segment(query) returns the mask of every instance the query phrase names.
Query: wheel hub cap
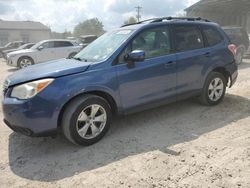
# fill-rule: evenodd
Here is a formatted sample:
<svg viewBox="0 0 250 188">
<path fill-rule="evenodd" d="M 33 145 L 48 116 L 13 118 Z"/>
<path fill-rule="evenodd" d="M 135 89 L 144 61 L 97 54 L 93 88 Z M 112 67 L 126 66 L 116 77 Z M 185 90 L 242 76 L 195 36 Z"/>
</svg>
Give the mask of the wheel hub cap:
<svg viewBox="0 0 250 188">
<path fill-rule="evenodd" d="M 215 102 L 219 100 L 222 96 L 224 91 L 224 85 L 223 81 L 219 78 L 216 78 L 212 80 L 209 86 L 208 91 L 208 95 L 210 100 Z"/>
<path fill-rule="evenodd" d="M 103 130 L 106 124 L 107 119 L 107 115 L 105 110 L 102 106 L 95 104 L 94 104 L 87 107 L 79 114 L 76 125 L 77 131 L 80 136 L 85 139 L 90 139 L 94 138 L 100 134 Z"/>
</svg>

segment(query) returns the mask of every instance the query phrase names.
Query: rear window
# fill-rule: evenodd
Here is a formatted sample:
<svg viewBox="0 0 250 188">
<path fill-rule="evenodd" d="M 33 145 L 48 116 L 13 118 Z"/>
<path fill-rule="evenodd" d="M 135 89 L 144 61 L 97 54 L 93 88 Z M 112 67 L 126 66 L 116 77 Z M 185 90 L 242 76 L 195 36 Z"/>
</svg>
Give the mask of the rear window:
<svg viewBox="0 0 250 188">
<path fill-rule="evenodd" d="M 210 27 L 208 27 L 204 26 L 203 29 L 203 31 L 207 40 L 208 44 L 208 46 L 214 46 L 221 43 L 223 40 L 223 38 L 217 29 Z"/>
<path fill-rule="evenodd" d="M 197 49 L 204 48 L 204 43 L 201 32 L 196 26 L 175 26 L 174 30 L 175 36 L 176 50 L 179 52 L 188 51 Z"/>
</svg>

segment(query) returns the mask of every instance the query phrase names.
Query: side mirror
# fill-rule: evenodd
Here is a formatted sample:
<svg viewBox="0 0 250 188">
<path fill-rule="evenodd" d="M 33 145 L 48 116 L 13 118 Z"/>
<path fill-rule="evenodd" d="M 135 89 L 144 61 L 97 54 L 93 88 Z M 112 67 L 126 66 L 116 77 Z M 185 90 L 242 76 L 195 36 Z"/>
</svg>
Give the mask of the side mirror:
<svg viewBox="0 0 250 188">
<path fill-rule="evenodd" d="M 43 46 L 39 46 L 37 49 L 40 51 L 45 48 Z"/>
<path fill-rule="evenodd" d="M 130 53 L 126 55 L 125 56 L 124 58 L 126 62 L 141 62 L 145 60 L 145 52 L 142 50 L 135 50 Z"/>
</svg>

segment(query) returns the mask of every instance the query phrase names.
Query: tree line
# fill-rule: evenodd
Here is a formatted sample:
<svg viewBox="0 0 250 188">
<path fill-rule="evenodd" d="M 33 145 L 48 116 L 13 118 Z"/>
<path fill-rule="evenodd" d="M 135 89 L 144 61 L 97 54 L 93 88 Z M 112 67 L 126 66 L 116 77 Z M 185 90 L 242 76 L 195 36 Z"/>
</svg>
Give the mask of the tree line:
<svg viewBox="0 0 250 188">
<path fill-rule="evenodd" d="M 53 34 L 56 38 L 58 34 L 64 38 L 75 36 L 73 37 L 79 37 L 85 35 L 95 35 L 100 36 L 106 32 L 104 29 L 104 26 L 102 22 L 97 19 L 99 18 L 91 18 L 79 23 L 74 27 L 73 32 L 72 32 L 65 30 L 65 32 L 61 34 L 54 32 L 53 33 Z M 135 17 L 131 17 L 126 20 L 125 20 L 123 24 L 130 24 L 135 23 L 137 22 Z"/>
</svg>

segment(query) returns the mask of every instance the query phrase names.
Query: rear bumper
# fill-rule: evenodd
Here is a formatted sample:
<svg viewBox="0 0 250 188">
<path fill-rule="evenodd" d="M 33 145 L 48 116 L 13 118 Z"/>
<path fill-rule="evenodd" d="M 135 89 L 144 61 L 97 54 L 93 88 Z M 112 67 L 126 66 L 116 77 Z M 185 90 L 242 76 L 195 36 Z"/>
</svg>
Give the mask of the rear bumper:
<svg viewBox="0 0 250 188">
<path fill-rule="evenodd" d="M 234 63 L 236 62 L 232 63 L 226 66 L 226 69 L 230 76 L 230 83 L 229 88 L 230 88 L 234 85 L 237 80 L 238 76 L 238 67 L 236 63 Z"/>
</svg>

